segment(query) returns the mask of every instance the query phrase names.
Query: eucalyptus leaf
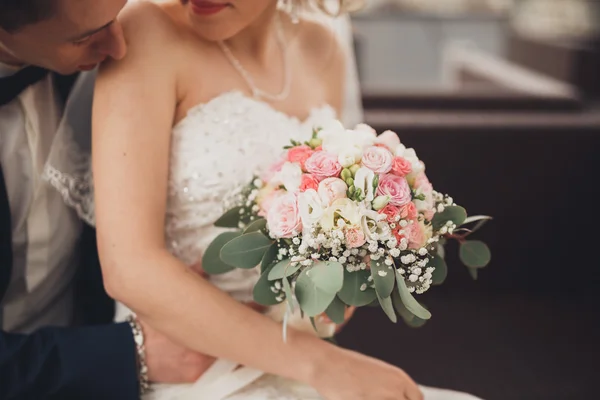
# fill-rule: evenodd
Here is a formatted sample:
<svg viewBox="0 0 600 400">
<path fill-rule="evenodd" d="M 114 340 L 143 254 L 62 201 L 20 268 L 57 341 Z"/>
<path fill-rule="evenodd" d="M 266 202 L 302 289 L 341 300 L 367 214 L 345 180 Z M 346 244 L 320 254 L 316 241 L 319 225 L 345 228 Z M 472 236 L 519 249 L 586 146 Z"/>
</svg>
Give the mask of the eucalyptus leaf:
<svg viewBox="0 0 600 400">
<path fill-rule="evenodd" d="M 428 265 L 435 268 L 432 274 L 432 281 L 433 285 L 438 285 L 442 284 L 445 280 L 447 276 L 448 272 L 447 265 L 443 258 L 436 254 L 430 261 Z"/>
<path fill-rule="evenodd" d="M 244 231 L 244 234 L 255 232 L 259 232 L 265 230 L 267 221 L 263 218 L 261 218 L 256 220 L 247 226 Z"/>
<path fill-rule="evenodd" d="M 349 272 L 345 269 L 344 272 L 344 277 L 343 286 L 337 296 L 347 305 L 359 307 L 368 305 L 376 300 L 376 291 L 368 286 L 368 279 L 370 275 L 370 271 L 364 270 Z M 364 284 L 365 290 L 361 290 Z"/>
<path fill-rule="evenodd" d="M 441 213 L 437 212 L 434 216 L 432 221 L 434 230 L 439 230 L 443 226 L 450 220 L 458 226 L 464 223 L 467 217 L 467 214 L 465 209 L 459 206 L 448 206 Z"/>
<path fill-rule="evenodd" d="M 397 277 L 398 289 L 401 300 L 404 305 L 411 313 L 420 318 L 426 320 L 431 318 L 431 313 L 426 309 L 418 303 L 418 302 L 412 295 L 409 291 L 404 280 L 404 277 L 399 273 L 396 274 Z"/>
<path fill-rule="evenodd" d="M 480 268 L 484 267 L 489 264 L 491 258 L 491 254 L 489 249 L 487 245 L 480 241 L 466 241 L 461 243 L 459 251 L 459 256 L 461 260 L 467 267 L 476 268 Z"/>
<path fill-rule="evenodd" d="M 318 334 L 318 327 L 317 329 L 315 318 L 311 316 L 312 317 L 309 317 L 311 324 L 315 332 Z"/>
<path fill-rule="evenodd" d="M 202 258 L 202 266 L 204 271 L 208 274 L 214 275 L 228 272 L 236 268 L 225 263 L 224 263 L 220 257 L 220 252 L 224 245 L 242 234 L 238 232 L 224 232 L 215 238 L 210 244 L 206 250 Z"/>
<path fill-rule="evenodd" d="M 291 259 L 286 259 L 277 263 L 271 270 L 269 274 L 269 280 L 277 280 L 292 275 L 300 269 L 301 267 L 300 263 L 296 263 L 296 266 L 291 266 Z"/>
<path fill-rule="evenodd" d="M 241 219 L 240 211 L 243 207 L 234 207 L 223 214 L 214 224 L 214 225 L 218 227 L 229 228 L 239 228 L 239 223 Z"/>
<path fill-rule="evenodd" d="M 341 324 L 345 322 L 345 317 L 346 305 L 336 296 L 328 307 L 325 312 L 328 317 L 332 321 L 337 324 Z"/>
<path fill-rule="evenodd" d="M 229 265 L 239 268 L 246 269 L 250 269 L 255 267 L 260 264 L 262 259 L 266 252 L 273 243 L 273 241 L 260 232 L 251 232 L 253 233 L 244 234 L 236 238 L 229 242 L 221 249 L 220 254 L 222 261 Z"/>
<path fill-rule="evenodd" d="M 295 294 L 301 308 L 307 315 L 312 317 L 324 312 L 333 300 L 337 292 L 342 288 L 344 275 L 343 272 L 344 268 L 340 263 L 327 261 L 325 262 L 319 262 L 301 272 L 296 281 Z"/>
<path fill-rule="evenodd" d="M 475 222 L 477 222 L 474 227 L 470 228 L 470 233 L 476 232 L 478 230 L 489 221 L 493 219 L 491 216 L 478 215 L 476 216 L 470 216 L 464 221 L 462 225 L 466 225 Z"/>
<path fill-rule="evenodd" d="M 274 261 L 277 261 L 278 247 L 277 243 L 273 243 L 266 252 L 263 257 L 261 261 L 261 273 L 264 273 L 267 269 L 273 265 Z"/>
<path fill-rule="evenodd" d="M 391 266 L 386 265 L 381 258 L 377 260 L 371 260 L 370 264 L 371 266 L 371 275 L 373 279 L 375 286 L 376 291 L 379 296 L 383 298 L 386 298 L 390 296 L 393 290 L 395 282 L 395 268 Z"/>
<path fill-rule="evenodd" d="M 421 327 L 428 321 L 417 317 L 408 310 L 403 303 L 397 290 L 392 293 L 392 302 L 396 311 L 401 317 L 408 326 L 414 328 Z"/>
<path fill-rule="evenodd" d="M 441 243 L 441 241 L 437 243 L 436 244 L 436 253 L 443 259 L 445 259 L 446 252 L 445 249 L 444 244 Z"/>
<path fill-rule="evenodd" d="M 381 306 L 381 307 L 390 320 L 394 323 L 398 322 L 397 321 L 397 317 L 394 311 L 394 308 L 392 302 L 391 297 L 381 298 L 378 293 L 377 297 Z"/>
<path fill-rule="evenodd" d="M 253 292 L 253 297 L 255 302 L 261 305 L 266 306 L 271 306 L 276 305 L 281 303 L 275 299 L 279 296 L 279 293 L 273 292 L 272 287 L 274 286 L 273 282 L 268 280 L 268 276 L 269 270 L 263 272 L 254 287 Z"/>
</svg>

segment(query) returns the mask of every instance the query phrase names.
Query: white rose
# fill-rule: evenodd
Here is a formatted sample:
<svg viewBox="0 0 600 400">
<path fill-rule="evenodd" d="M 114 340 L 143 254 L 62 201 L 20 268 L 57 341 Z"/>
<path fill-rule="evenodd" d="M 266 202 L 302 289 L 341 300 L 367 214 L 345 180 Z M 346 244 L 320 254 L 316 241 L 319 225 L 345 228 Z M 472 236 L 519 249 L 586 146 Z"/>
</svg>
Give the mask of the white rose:
<svg viewBox="0 0 600 400">
<path fill-rule="evenodd" d="M 372 202 L 374 198 L 374 189 L 373 184 L 375 177 L 375 175 L 373 171 L 365 167 L 361 167 L 355 174 L 354 183 L 356 190 L 360 189 L 365 196 L 365 201 Z"/>
<path fill-rule="evenodd" d="M 299 164 L 295 163 L 286 162 L 282 167 L 282 168 L 275 176 L 272 181 L 275 185 L 280 184 L 284 186 L 287 191 L 292 192 L 297 191 L 300 187 L 302 179 L 302 170 Z"/>
<path fill-rule="evenodd" d="M 362 155 L 362 149 L 363 149 L 374 144 L 376 139 L 376 135 L 373 130 L 365 129 L 345 130 L 339 121 L 335 121 L 326 126 L 320 131 L 319 136 L 323 141 L 322 146 L 325 151 L 338 155 L 342 153 L 353 153 L 359 160 Z M 360 157 L 356 154 L 360 153 Z"/>
<path fill-rule="evenodd" d="M 304 229 L 308 229 L 317 223 L 322 218 L 323 212 L 322 204 L 318 193 L 313 189 L 309 189 L 304 192 L 299 194 L 298 203 L 300 216 Z"/>
</svg>

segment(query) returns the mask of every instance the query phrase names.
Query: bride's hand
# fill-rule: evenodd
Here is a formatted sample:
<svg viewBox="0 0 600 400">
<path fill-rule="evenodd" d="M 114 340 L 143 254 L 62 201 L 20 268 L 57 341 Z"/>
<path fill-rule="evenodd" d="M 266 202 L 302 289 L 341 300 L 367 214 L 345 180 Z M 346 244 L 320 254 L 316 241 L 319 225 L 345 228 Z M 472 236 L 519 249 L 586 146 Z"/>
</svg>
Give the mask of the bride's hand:
<svg viewBox="0 0 600 400">
<path fill-rule="evenodd" d="M 420 390 L 413 380 L 402 370 L 384 362 L 352 351 L 336 348 L 335 355 L 327 355 L 322 358 L 322 363 L 315 369 L 311 384 L 326 400 L 423 400 L 423 396 Z"/>
</svg>

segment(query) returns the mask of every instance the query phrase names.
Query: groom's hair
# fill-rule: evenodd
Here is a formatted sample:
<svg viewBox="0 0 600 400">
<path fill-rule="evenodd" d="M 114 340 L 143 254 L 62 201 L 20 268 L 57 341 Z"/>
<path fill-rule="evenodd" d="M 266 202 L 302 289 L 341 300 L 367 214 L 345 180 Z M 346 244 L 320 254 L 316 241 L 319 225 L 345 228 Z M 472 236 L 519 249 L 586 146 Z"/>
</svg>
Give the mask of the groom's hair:
<svg viewBox="0 0 600 400">
<path fill-rule="evenodd" d="M 54 11 L 56 0 L 0 0 L 0 27 L 8 32 L 14 32 L 26 25 L 39 22 L 47 18 L 51 17 Z"/>
</svg>

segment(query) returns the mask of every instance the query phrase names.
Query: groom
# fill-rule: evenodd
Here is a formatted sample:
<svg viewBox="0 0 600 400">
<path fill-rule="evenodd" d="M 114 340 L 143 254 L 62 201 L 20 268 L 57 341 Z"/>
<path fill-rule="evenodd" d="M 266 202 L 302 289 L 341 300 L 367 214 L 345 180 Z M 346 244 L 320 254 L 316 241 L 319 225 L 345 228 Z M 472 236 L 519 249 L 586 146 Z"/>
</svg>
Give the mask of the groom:
<svg viewBox="0 0 600 400">
<path fill-rule="evenodd" d="M 137 400 L 146 380 L 169 383 L 195 381 L 213 361 L 209 358 L 186 350 L 139 321 L 112 325 L 114 304 L 104 291 L 95 244 L 95 232 L 76 216 L 75 211 L 67 206 L 58 192 L 42 179 L 42 172 L 55 143 L 56 131 L 65 115 L 64 111 L 67 100 L 77 103 L 79 94 L 73 90 L 76 80 L 91 78 L 85 74 L 109 56 L 118 59 L 125 56 L 126 46 L 120 26 L 115 19 L 127 0 L 0 0 L 0 399 L 114 399 Z M 89 113 L 74 115 L 84 120 Z M 80 126 L 90 121 L 78 121 Z"/>
</svg>

